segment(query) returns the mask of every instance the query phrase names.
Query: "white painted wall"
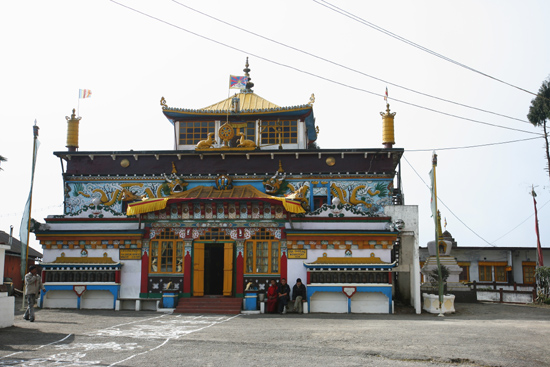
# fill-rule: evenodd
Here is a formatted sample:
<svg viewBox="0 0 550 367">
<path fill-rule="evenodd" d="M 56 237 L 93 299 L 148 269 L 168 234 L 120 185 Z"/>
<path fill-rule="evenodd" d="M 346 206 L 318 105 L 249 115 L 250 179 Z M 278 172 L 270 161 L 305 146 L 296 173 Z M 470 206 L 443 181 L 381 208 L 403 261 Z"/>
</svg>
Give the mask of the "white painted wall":
<svg viewBox="0 0 550 367">
<path fill-rule="evenodd" d="M 0 328 L 3 328 L 13 326 L 14 322 L 14 309 L 15 305 L 14 301 L 16 299 L 12 296 L 8 296 L 8 292 L 0 292 Z M 3 284 L 3 280 L 5 259 L 5 250 L 10 249 L 10 245 L 0 244 L 0 285 Z"/>
<path fill-rule="evenodd" d="M 81 309 L 114 309 L 114 298 L 113 294 L 109 291 L 105 290 L 87 290 L 82 294 L 81 299 Z"/>
<path fill-rule="evenodd" d="M 419 242 L 419 231 L 418 206 L 414 205 L 393 205 L 384 207 L 385 214 L 391 217 L 393 221 L 400 219 L 404 221 L 404 228 L 400 231 L 401 243 L 401 252 L 400 265 L 396 270 L 401 272 L 401 279 L 409 277 L 408 287 L 404 287 L 405 283 L 400 283 L 400 291 L 403 293 L 408 292 L 410 296 L 411 305 L 415 308 L 415 312 L 419 315 L 422 311 L 422 302 L 420 290 Z"/>
<path fill-rule="evenodd" d="M 316 292 L 311 296 L 310 308 L 310 312 L 335 313 L 348 313 L 348 299 L 346 295 L 342 293 L 330 292 Z"/>
<path fill-rule="evenodd" d="M 77 309 L 77 304 L 78 298 L 75 292 L 71 290 L 50 290 L 45 294 L 43 302 L 43 308 L 70 308 Z"/>
<path fill-rule="evenodd" d="M 389 309 L 389 301 L 387 296 L 380 292 L 357 292 L 352 296 L 351 301 L 351 313 L 380 313 L 387 314 Z"/>
<path fill-rule="evenodd" d="M 141 260 L 124 260 L 123 265 L 121 271 L 121 277 L 120 298 L 138 298 L 140 293 L 141 285 Z"/>
<path fill-rule="evenodd" d="M 15 306 L 14 301 L 15 298 L 12 296 L 7 296 L 7 292 L 2 292 L 0 295 L 0 328 L 10 327 L 14 325 L 14 310 Z"/>
</svg>

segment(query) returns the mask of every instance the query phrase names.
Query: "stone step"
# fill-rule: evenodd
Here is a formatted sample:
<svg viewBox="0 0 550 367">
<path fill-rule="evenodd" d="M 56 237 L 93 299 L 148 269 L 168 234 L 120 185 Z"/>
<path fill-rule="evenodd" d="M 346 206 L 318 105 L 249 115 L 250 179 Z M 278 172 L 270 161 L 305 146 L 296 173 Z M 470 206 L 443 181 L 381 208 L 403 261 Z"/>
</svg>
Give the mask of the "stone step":
<svg viewBox="0 0 550 367">
<path fill-rule="evenodd" d="M 184 298 L 180 299 L 175 311 L 175 313 L 196 313 L 225 314 L 238 314 L 241 312 L 242 304 L 242 298 L 214 297 L 194 297 L 190 298 Z"/>
</svg>

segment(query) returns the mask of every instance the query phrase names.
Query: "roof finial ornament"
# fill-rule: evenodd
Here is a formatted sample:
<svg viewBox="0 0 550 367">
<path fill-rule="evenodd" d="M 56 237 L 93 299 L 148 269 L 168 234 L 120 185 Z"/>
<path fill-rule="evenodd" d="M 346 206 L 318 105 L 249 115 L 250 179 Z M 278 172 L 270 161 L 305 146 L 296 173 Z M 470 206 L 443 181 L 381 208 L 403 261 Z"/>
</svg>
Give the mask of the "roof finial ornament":
<svg viewBox="0 0 550 367">
<path fill-rule="evenodd" d="M 312 106 L 313 105 L 315 101 L 315 97 L 313 93 L 312 92 L 308 105 Z"/>
<path fill-rule="evenodd" d="M 382 131 L 382 135 L 384 148 L 391 149 L 395 143 L 394 130 L 394 118 L 397 112 L 390 112 L 390 106 L 387 102 L 386 107 L 387 107 L 386 112 L 380 112 L 383 122 Z"/>
<path fill-rule="evenodd" d="M 248 80 L 244 90 L 244 92 L 252 92 L 254 91 L 250 88 L 254 87 L 254 83 L 251 82 L 251 78 L 249 74 L 249 73 L 251 69 L 249 68 L 248 57 L 246 59 L 245 67 L 243 70 L 247 79 Z"/>
</svg>

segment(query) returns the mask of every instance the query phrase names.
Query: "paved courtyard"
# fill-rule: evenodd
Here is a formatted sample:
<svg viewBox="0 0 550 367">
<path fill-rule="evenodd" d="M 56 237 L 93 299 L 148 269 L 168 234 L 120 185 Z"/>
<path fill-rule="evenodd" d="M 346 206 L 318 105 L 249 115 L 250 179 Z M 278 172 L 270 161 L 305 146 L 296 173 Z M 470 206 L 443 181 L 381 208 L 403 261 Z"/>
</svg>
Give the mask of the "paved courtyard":
<svg viewBox="0 0 550 367">
<path fill-rule="evenodd" d="M 331 314 L 285 315 L 184 315 L 147 312 L 92 310 L 38 310 L 34 324 L 23 320 L 21 311 L 17 310 L 14 328 L 0 329 L 0 366 L 258 366 L 262 365 L 279 366 L 299 365 L 304 366 L 507 366 L 550 366 L 550 309 L 517 305 L 483 304 L 456 304 L 457 313 L 442 318 L 429 314 L 416 315 L 403 310 L 393 315 L 335 315 Z"/>
</svg>

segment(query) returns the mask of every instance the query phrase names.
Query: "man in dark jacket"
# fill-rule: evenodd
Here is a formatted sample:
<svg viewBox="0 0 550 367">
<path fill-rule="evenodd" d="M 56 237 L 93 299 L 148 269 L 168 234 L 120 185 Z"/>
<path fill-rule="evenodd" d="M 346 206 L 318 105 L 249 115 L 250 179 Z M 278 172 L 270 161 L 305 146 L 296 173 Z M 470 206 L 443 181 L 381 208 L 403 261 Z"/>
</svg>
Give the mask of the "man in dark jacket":
<svg viewBox="0 0 550 367">
<path fill-rule="evenodd" d="M 278 310 L 280 314 L 286 314 L 286 307 L 290 299 L 290 288 L 288 284 L 287 283 L 285 278 L 282 278 L 278 288 Z"/>
<path fill-rule="evenodd" d="M 307 301 L 307 297 L 306 288 L 304 284 L 302 283 L 300 278 L 298 278 L 295 285 L 293 286 L 292 295 L 294 303 L 294 310 L 299 313 L 303 313 L 303 310 L 302 303 Z"/>
</svg>

